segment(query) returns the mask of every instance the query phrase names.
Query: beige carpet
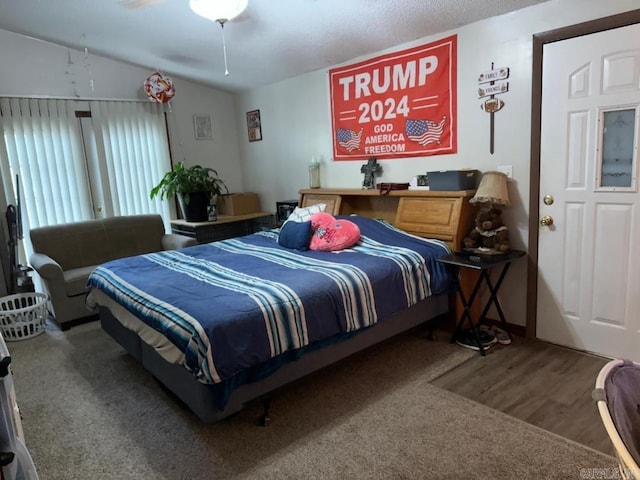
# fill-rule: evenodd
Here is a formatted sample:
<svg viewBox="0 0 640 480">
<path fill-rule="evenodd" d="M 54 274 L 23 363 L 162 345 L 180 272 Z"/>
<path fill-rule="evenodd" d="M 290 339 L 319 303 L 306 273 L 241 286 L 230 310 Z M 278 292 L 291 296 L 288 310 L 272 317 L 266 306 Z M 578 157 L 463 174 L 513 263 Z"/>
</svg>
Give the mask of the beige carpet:
<svg viewBox="0 0 640 480">
<path fill-rule="evenodd" d="M 213 425 L 204 425 L 168 397 L 156 382 L 94 322 L 63 333 L 52 329 L 35 338 L 7 344 L 12 354 L 14 379 L 27 442 L 41 479 L 97 480 L 266 479 L 421 479 L 476 478 L 480 479 L 585 478 L 583 469 L 603 468 L 605 472 L 614 472 L 614 459 L 431 385 L 430 381 L 469 358 L 475 353 L 443 341 L 430 342 L 419 334 L 406 335 L 351 358 L 283 390 L 273 399 L 271 411 L 272 422 L 267 428 L 255 425 L 262 408 L 256 403 L 233 417 Z"/>
</svg>

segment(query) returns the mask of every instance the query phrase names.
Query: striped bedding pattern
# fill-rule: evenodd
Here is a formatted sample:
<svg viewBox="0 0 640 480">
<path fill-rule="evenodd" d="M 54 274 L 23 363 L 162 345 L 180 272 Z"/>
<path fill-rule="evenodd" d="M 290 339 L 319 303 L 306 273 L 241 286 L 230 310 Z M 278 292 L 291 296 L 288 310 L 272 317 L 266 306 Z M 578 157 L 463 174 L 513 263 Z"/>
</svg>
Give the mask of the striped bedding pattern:
<svg viewBox="0 0 640 480">
<path fill-rule="evenodd" d="M 217 384 L 282 354 L 321 341 L 349 334 L 368 327 L 432 295 L 447 292 L 452 282 L 445 268 L 434 260 L 449 252 L 445 243 L 409 235 L 384 222 L 356 216 L 349 216 L 360 228 L 363 238 L 354 248 L 337 252 L 296 251 L 282 247 L 277 243 L 278 230 L 274 230 L 174 251 L 159 252 L 116 260 L 102 265 L 91 274 L 87 285 L 102 291 L 148 325 L 162 333 L 185 354 L 185 367 L 202 383 Z"/>
</svg>

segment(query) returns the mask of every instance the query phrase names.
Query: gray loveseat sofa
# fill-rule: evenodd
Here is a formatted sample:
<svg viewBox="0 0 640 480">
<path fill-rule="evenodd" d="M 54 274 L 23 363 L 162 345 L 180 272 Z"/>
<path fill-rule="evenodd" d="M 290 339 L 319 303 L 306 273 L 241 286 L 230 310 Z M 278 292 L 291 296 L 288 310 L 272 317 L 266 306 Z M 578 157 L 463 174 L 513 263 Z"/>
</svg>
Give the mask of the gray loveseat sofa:
<svg viewBox="0 0 640 480">
<path fill-rule="evenodd" d="M 119 258 L 165 250 L 177 249 L 197 244 L 196 239 L 180 235 L 166 234 L 162 218 L 158 215 L 136 215 L 110 218 L 30 229 L 30 236 L 34 251 L 30 258 L 30 264 L 41 277 L 50 296 L 56 322 L 65 330 L 89 317 L 95 316 L 96 311 L 89 310 L 85 304 L 86 294 L 86 282 L 90 273 L 102 263 Z"/>
</svg>

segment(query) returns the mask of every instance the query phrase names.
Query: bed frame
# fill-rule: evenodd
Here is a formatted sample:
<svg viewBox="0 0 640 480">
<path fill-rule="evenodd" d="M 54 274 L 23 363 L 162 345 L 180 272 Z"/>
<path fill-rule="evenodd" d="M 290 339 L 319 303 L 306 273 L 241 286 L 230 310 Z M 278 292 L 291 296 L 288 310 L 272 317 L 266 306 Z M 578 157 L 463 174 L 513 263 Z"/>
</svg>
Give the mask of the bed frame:
<svg viewBox="0 0 640 480">
<path fill-rule="evenodd" d="M 155 349 L 147 344 L 133 331 L 123 326 L 107 307 L 100 306 L 100 316 L 102 328 L 110 335 L 163 385 L 167 388 L 191 409 L 196 416 L 206 423 L 213 423 L 241 410 L 250 402 L 268 397 L 270 393 L 285 385 L 358 352 L 426 322 L 448 314 L 448 295 L 439 295 L 430 297 L 408 309 L 378 323 L 347 339 L 304 354 L 296 360 L 283 365 L 271 375 L 259 381 L 242 385 L 232 393 L 224 410 L 217 409 L 215 405 L 215 397 L 209 386 L 200 382 L 183 366 L 170 363 L 160 356 Z M 264 423 L 268 420 L 268 402 L 265 406 Z"/>
<path fill-rule="evenodd" d="M 429 297 L 414 306 L 344 339 L 305 353 L 293 361 L 285 363 L 267 377 L 257 381 L 243 384 L 232 392 L 223 410 L 216 407 L 216 396 L 209 385 L 201 383 L 182 365 L 171 363 L 139 337 L 137 333 L 123 325 L 117 316 L 123 314 L 117 309 L 112 310 L 102 304 L 99 309 L 102 328 L 113 338 L 163 385 L 192 410 L 199 419 L 206 423 L 213 423 L 241 410 L 250 402 L 260 399 L 268 399 L 273 392 L 283 386 L 401 333 L 425 323 L 447 315 L 450 310 L 450 297 L 446 294 Z M 322 202 L 327 203 L 332 214 L 347 214 L 356 213 L 373 218 L 382 218 L 402 229 L 419 236 L 438 238 L 447 242 L 452 249 L 460 248 L 463 234 L 473 228 L 473 208 L 468 202 L 474 191 L 442 192 L 418 192 L 414 191 L 394 192 L 385 197 L 375 190 L 301 190 L 301 206 Z M 268 420 L 268 401 L 266 401 L 263 423 Z"/>
</svg>

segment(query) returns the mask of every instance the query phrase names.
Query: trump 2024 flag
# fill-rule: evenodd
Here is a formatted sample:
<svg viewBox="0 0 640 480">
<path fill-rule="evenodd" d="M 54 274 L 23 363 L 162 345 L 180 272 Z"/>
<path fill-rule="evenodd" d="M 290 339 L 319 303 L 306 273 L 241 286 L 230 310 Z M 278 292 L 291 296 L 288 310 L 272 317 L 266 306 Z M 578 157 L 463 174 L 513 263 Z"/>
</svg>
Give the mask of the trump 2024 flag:
<svg viewBox="0 0 640 480">
<path fill-rule="evenodd" d="M 330 83 L 333 154 L 335 160 L 360 160 L 372 157 L 385 159 L 457 153 L 457 100 L 456 89 L 457 67 L 457 36 L 454 35 L 425 45 L 377 57 L 355 64 L 329 70 Z"/>
</svg>

